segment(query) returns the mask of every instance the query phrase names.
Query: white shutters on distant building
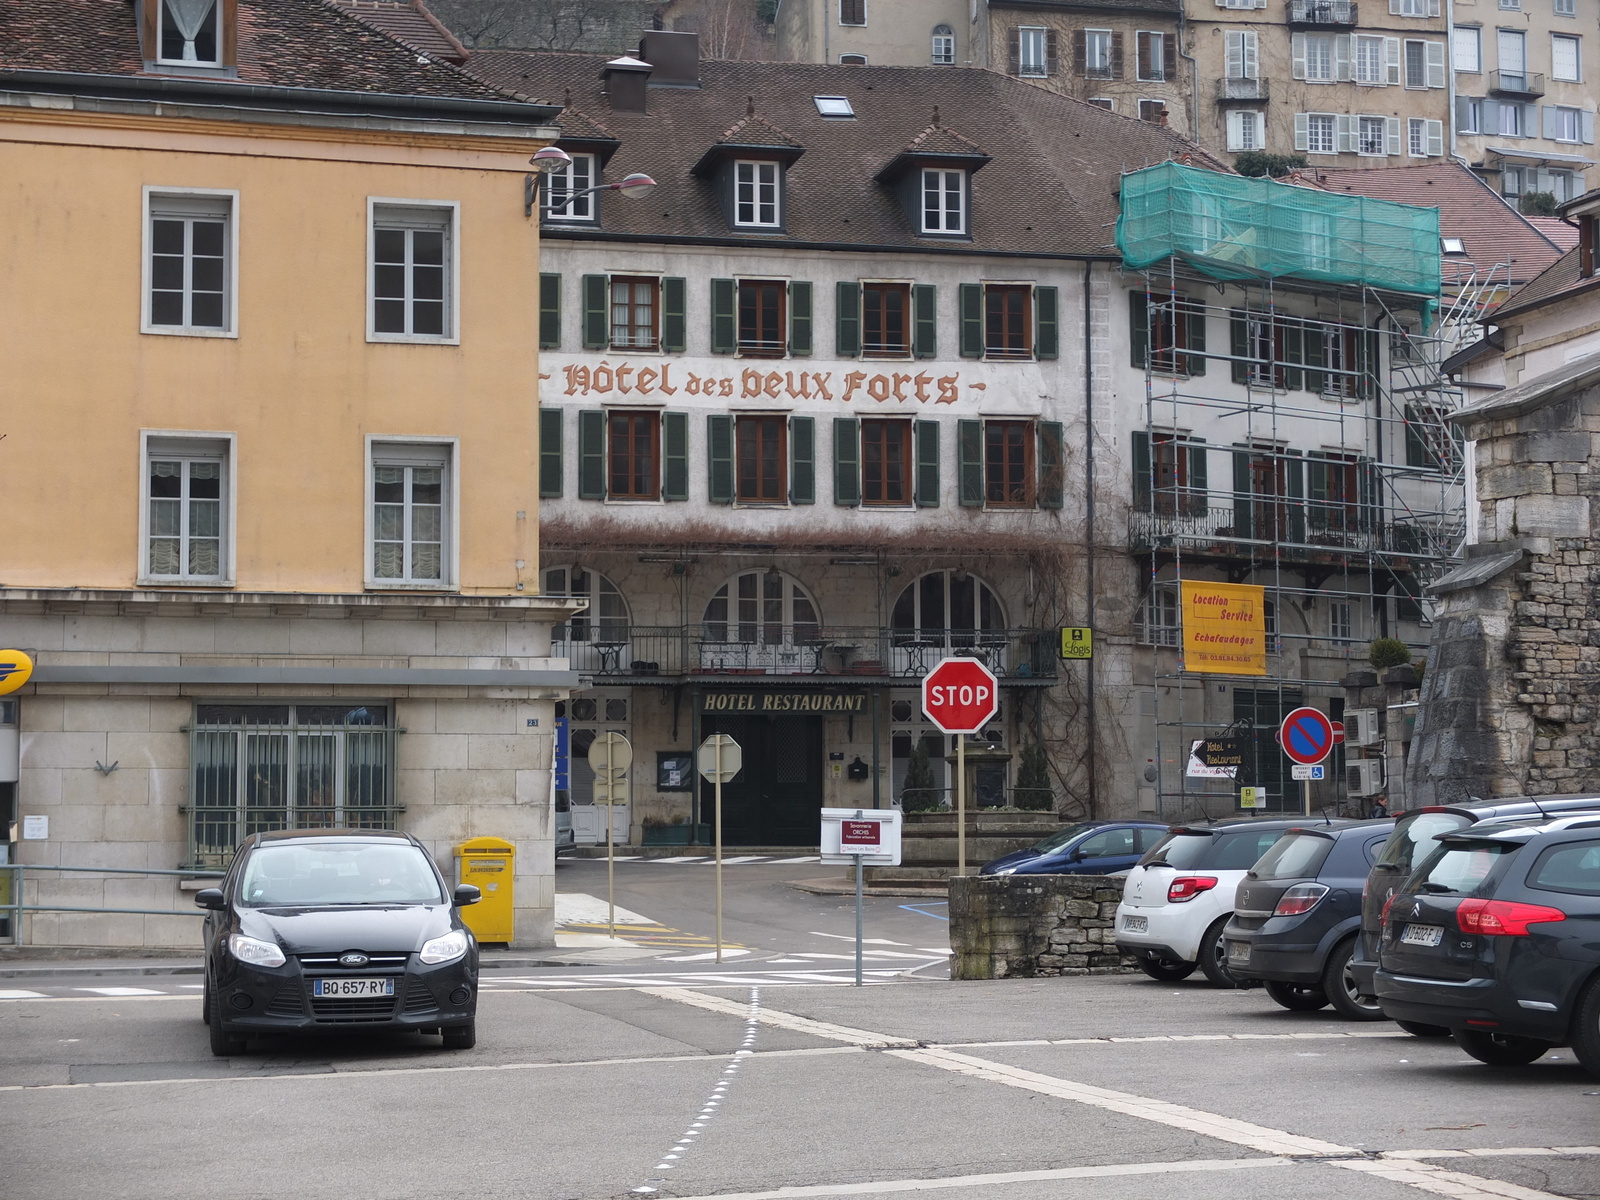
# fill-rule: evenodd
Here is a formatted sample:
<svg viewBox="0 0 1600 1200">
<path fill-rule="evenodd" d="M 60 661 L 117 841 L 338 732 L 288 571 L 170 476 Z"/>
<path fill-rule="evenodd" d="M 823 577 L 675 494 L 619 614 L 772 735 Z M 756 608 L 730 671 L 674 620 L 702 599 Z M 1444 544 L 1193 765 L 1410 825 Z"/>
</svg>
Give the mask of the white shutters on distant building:
<svg viewBox="0 0 1600 1200">
<path fill-rule="evenodd" d="M 1453 60 L 1454 71 L 1476 73 L 1481 72 L 1481 28 L 1474 27 L 1456 27 L 1452 32 Z"/>
<path fill-rule="evenodd" d="M 1232 79 L 1259 79 L 1258 33 L 1252 30 L 1228 32 L 1226 46 L 1226 76 Z"/>
</svg>

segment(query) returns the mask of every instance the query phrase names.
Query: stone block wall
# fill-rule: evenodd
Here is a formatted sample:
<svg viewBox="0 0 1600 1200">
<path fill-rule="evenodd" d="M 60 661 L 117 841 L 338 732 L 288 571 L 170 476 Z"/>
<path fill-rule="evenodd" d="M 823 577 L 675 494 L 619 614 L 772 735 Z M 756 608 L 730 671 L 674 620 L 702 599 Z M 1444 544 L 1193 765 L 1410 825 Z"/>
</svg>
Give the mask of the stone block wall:
<svg viewBox="0 0 1600 1200">
<path fill-rule="evenodd" d="M 1123 891 L 1123 880 L 1097 876 L 1017 875 L 1009 876 L 964 876 L 950 879 L 951 978 L 964 980 L 1018 977 L 1073 976 L 1125 973 L 1138 968 L 1114 946 L 1115 913 Z"/>
</svg>

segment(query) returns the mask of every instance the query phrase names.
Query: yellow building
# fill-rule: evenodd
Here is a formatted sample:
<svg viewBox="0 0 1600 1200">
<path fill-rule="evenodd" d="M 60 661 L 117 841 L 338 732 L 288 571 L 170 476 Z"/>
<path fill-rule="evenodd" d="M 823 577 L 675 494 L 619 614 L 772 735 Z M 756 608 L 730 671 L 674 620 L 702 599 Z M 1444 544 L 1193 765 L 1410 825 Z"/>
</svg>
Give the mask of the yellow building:
<svg viewBox="0 0 1600 1200">
<path fill-rule="evenodd" d="M 498 91 L 315 0 L 9 0 L 0 60 L 0 313 L 8 343 L 0 387 L 0 644 L 35 654 L 34 680 L 0 707 L 20 729 L 20 769 L 0 772 L 4 854 L 21 864 L 156 869 L 220 866 L 247 831 L 288 826 L 397 826 L 421 836 L 448 871 L 455 842 L 485 833 L 517 842 L 517 941 L 548 945 L 553 922 L 552 714 L 573 677 L 550 653 L 551 626 L 569 606 L 537 596 L 537 223 L 524 200 L 529 155 L 554 137 L 553 110 Z M 169 877 L 27 874 L 29 904 L 148 913 L 36 912 L 3 934 L 40 944 L 197 945 L 188 884 Z"/>
</svg>

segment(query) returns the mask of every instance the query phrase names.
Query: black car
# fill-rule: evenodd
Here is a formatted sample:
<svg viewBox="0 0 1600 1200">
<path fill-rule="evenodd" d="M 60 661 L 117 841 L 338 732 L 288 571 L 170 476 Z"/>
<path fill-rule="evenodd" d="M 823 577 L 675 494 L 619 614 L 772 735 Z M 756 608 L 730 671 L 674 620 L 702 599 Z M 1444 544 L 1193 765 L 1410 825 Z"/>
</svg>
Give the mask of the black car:
<svg viewBox="0 0 1600 1200">
<path fill-rule="evenodd" d="M 220 887 L 198 891 L 195 903 L 208 910 L 204 934 L 206 952 L 203 1011 L 215 1055 L 242 1054 L 249 1034 L 386 1029 L 442 1033 L 446 1049 L 469 1049 L 475 1044 L 478 945 L 457 909 L 480 899 L 478 888 L 463 884 L 451 891 L 424 846 L 408 834 L 365 830 L 314 830 L 253 834 L 241 844 Z"/>
<path fill-rule="evenodd" d="M 1229 972 L 1240 979 L 1261 981 L 1272 1000 L 1293 1011 L 1310 1011 L 1332 1004 L 1341 1015 L 1362 1021 L 1385 1018 L 1375 999 L 1356 988 L 1349 966 L 1359 926 L 1361 889 L 1379 849 L 1394 827 L 1391 819 L 1334 827 L 1308 826 L 1291 829 L 1254 864 L 1237 888 L 1233 918 L 1223 930 Z"/>
<path fill-rule="evenodd" d="M 1531 1063 L 1555 1045 L 1571 1045 L 1579 1062 L 1592 1074 L 1600 1075 L 1600 815 L 1586 814 L 1556 818 L 1496 820 L 1445 835 L 1391 900 L 1384 918 L 1375 983 L 1382 1011 L 1398 1020 L 1446 1027 L 1466 1053 L 1493 1066 Z"/>
<path fill-rule="evenodd" d="M 1363 995 L 1374 995 L 1373 975 L 1378 965 L 1378 946 L 1384 906 L 1421 860 L 1436 847 L 1435 838 L 1479 822 L 1503 817 L 1552 816 L 1567 812 L 1600 809 L 1600 796 L 1565 795 L 1535 798 L 1511 797 L 1493 800 L 1472 799 L 1458 804 L 1423 807 L 1397 814 L 1394 829 L 1370 871 L 1363 895 L 1361 931 L 1351 969 L 1358 989 Z M 1403 1028 L 1422 1036 L 1444 1036 L 1448 1031 L 1401 1022 Z"/>
</svg>

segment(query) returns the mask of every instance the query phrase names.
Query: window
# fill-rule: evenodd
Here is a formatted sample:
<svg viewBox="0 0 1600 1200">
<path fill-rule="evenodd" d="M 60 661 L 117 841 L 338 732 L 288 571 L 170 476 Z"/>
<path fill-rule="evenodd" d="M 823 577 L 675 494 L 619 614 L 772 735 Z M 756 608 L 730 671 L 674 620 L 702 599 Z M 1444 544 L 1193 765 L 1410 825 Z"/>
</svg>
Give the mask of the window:
<svg viewBox="0 0 1600 1200">
<path fill-rule="evenodd" d="M 1357 121 L 1357 153 L 1363 156 L 1382 156 L 1386 153 L 1385 118 L 1374 116 L 1358 116 Z"/>
<path fill-rule="evenodd" d="M 931 40 L 931 64 L 936 65 L 953 65 L 956 59 L 955 37 L 950 25 L 940 24 L 934 28 Z"/>
<path fill-rule="evenodd" d="M 989 586 L 961 568 L 953 570 L 939 570 L 922 575 L 902 589 L 891 610 L 891 625 L 897 646 L 907 646 L 910 667 L 915 666 L 916 651 L 935 651 L 946 648 L 963 648 L 1004 639 L 1006 621 L 998 598 Z M 913 647 L 906 635 L 934 645 Z M 896 673 L 925 673 L 921 671 L 901 670 Z M 930 658 L 923 670 L 934 665 Z"/>
<path fill-rule="evenodd" d="M 544 595 L 561 597 L 570 596 L 589 600 L 589 607 L 553 629 L 552 637 L 555 642 L 620 642 L 626 640 L 630 619 L 626 601 L 617 586 L 608 577 L 577 566 L 546 569 L 544 573 Z"/>
<path fill-rule="evenodd" d="M 1405 40 L 1404 45 L 1404 87 L 1418 89 L 1427 87 L 1427 74 L 1424 42 L 1417 40 Z"/>
<path fill-rule="evenodd" d="M 1147 476 L 1143 479 L 1135 478 L 1136 508 L 1163 516 L 1204 514 L 1208 501 L 1208 478 L 1205 445 L 1181 434 L 1135 432 L 1134 462 L 1136 473 Z M 1149 456 L 1148 475 L 1145 470 L 1144 449 L 1141 440 L 1146 438 Z"/>
<path fill-rule="evenodd" d="M 985 288 L 985 356 L 989 358 L 1028 358 L 1032 352 L 1031 288 L 1026 285 L 990 285 Z"/>
<path fill-rule="evenodd" d="M 1263 112 L 1248 110 L 1231 110 L 1226 113 L 1227 149 L 1234 152 L 1262 150 L 1265 145 L 1265 121 Z"/>
<path fill-rule="evenodd" d="M 786 436 L 787 421 L 784 417 L 739 416 L 736 421 L 736 497 L 739 503 L 767 505 L 787 503 L 786 465 L 787 461 Z"/>
<path fill-rule="evenodd" d="M 909 325 L 910 285 L 893 283 L 864 283 L 862 287 L 862 357 L 875 358 L 904 358 L 910 355 Z"/>
<path fill-rule="evenodd" d="M 1575 16 L 1575 0 L 1553 0 L 1552 10 L 1554 15 L 1559 16 L 1566 16 L 1570 17 Z"/>
<path fill-rule="evenodd" d="M 1497 66 L 1502 75 L 1520 77 L 1504 81 L 1509 85 L 1524 86 L 1526 82 L 1519 78 L 1527 73 L 1526 34 L 1520 31 L 1502 29 L 1497 31 Z"/>
<path fill-rule="evenodd" d="M 1481 98 L 1457 97 L 1457 131 L 1461 133 L 1477 134 L 1486 131 L 1484 124 L 1483 102 Z"/>
<path fill-rule="evenodd" d="M 1478 73 L 1482 71 L 1481 28 L 1474 26 L 1454 28 L 1452 36 L 1453 67 L 1457 72 Z"/>
<path fill-rule="evenodd" d="M 861 500 L 864 505 L 905 506 L 912 502 L 912 472 L 914 460 L 912 449 L 912 423 L 908 420 L 885 419 L 863 419 L 860 424 L 862 485 Z"/>
<path fill-rule="evenodd" d="M 1083 59 L 1085 77 L 1106 79 L 1117 77 L 1114 69 L 1113 46 L 1114 42 L 1112 31 L 1106 30 L 1089 29 L 1082 31 L 1084 52 Z"/>
<path fill-rule="evenodd" d="M 706 666 L 724 665 L 723 650 L 712 644 L 799 647 L 820 637 L 820 622 L 817 606 L 798 581 L 777 569 L 744 571 L 719 587 L 707 604 L 703 614 L 703 634 L 708 644 L 702 648 Z"/>
<path fill-rule="evenodd" d="M 839 24 L 844 25 L 866 25 L 866 0 L 839 0 Z"/>
<path fill-rule="evenodd" d="M 989 420 L 984 422 L 985 449 L 984 470 L 986 507 L 1030 507 L 1034 504 L 1033 485 L 1033 427 L 1030 421 Z"/>
<path fill-rule="evenodd" d="M 866 55 L 857 53 L 844 53 L 839 56 L 839 65 L 851 65 L 862 66 L 867 65 L 868 59 Z"/>
<path fill-rule="evenodd" d="M 221 27 L 222 13 L 220 0 L 161 0 L 156 60 L 165 63 L 181 63 L 194 66 L 221 66 L 222 31 Z"/>
<path fill-rule="evenodd" d="M 386 341 L 412 340 L 457 341 L 454 332 L 455 257 L 452 244 L 455 225 L 455 206 L 371 202 L 370 253 L 372 263 L 369 340 Z"/>
<path fill-rule="evenodd" d="M 926 234 L 963 234 L 967 233 L 965 204 L 966 172 L 956 170 L 924 169 L 922 173 L 923 202 L 922 209 L 922 232 Z"/>
<path fill-rule="evenodd" d="M 1258 79 L 1259 75 L 1258 35 L 1255 30 L 1227 31 L 1225 65 L 1226 77 L 1230 79 Z"/>
<path fill-rule="evenodd" d="M 1181 627 L 1178 594 L 1175 588 L 1158 586 L 1151 590 L 1140 608 L 1136 625 L 1136 640 L 1141 643 L 1162 646 L 1176 646 L 1180 644 Z"/>
<path fill-rule="evenodd" d="M 1582 140 L 1582 112 L 1576 108 L 1556 106 L 1547 106 L 1544 111 L 1544 136 L 1552 140 L 1567 142 L 1578 142 Z"/>
<path fill-rule="evenodd" d="M 229 549 L 231 484 L 229 476 L 230 439 L 150 436 L 146 440 L 141 582 L 222 584 L 233 574 Z"/>
<path fill-rule="evenodd" d="M 1025 77 L 1045 77 L 1048 73 L 1047 36 L 1049 31 L 1043 27 L 1024 27 L 1017 28 L 1018 62 L 1018 74 Z"/>
<path fill-rule="evenodd" d="M 1307 82 L 1332 82 L 1336 81 L 1335 66 L 1335 39 L 1333 35 L 1321 34 L 1304 35 L 1305 65 L 1303 77 Z"/>
<path fill-rule="evenodd" d="M 620 500 L 654 500 L 660 498 L 660 414 L 655 412 L 613 412 L 608 415 L 608 497 Z"/>
<path fill-rule="evenodd" d="M 1335 114 L 1317 113 L 1304 114 L 1306 118 L 1307 141 L 1306 148 L 1309 153 L 1333 154 L 1337 152 Z"/>
<path fill-rule="evenodd" d="M 1521 137 L 1527 135 L 1523 105 L 1511 103 L 1502 103 L 1497 106 L 1498 120 L 1498 133 L 1503 136 Z"/>
<path fill-rule="evenodd" d="M 1432 405 L 1414 404 L 1405 407 L 1405 453 L 1407 466 L 1435 472 L 1453 472 L 1461 463 L 1464 443 L 1459 428 L 1449 423 L 1447 411 Z"/>
<path fill-rule="evenodd" d="M 851 118 L 855 116 L 850 100 L 844 96 L 826 96 L 821 95 L 812 97 L 819 115 L 829 118 Z"/>
<path fill-rule="evenodd" d="M 1499 0 L 1499 8 L 1503 10 L 1521 10 L 1521 0 Z"/>
<path fill-rule="evenodd" d="M 1391 0 L 1390 7 L 1391 13 L 1402 16 L 1422 18 L 1428 16 L 1426 0 Z"/>
<path fill-rule="evenodd" d="M 235 193 L 197 192 L 166 193 L 147 190 L 145 196 L 147 237 L 145 262 L 146 278 L 143 332 L 231 336 L 236 293 L 233 265 L 237 246 L 233 219 L 236 202 Z"/>
<path fill-rule="evenodd" d="M 613 348 L 654 350 L 658 347 L 659 280 L 651 277 L 612 276 L 610 282 L 611 334 L 610 343 Z"/>
<path fill-rule="evenodd" d="M 1384 85 L 1389 81 L 1386 65 L 1386 42 L 1398 40 L 1369 36 L 1355 36 L 1354 40 L 1354 79 L 1356 83 L 1368 85 Z"/>
<path fill-rule="evenodd" d="M 1108 111 L 1115 111 L 1114 100 L 1108 97 L 1092 97 L 1087 100 L 1089 104 L 1100 107 Z"/>
<path fill-rule="evenodd" d="M 738 284 L 738 312 L 737 319 L 738 353 L 745 357 L 784 357 L 787 349 L 784 327 L 785 317 L 786 284 L 782 281 L 742 280 Z"/>
<path fill-rule="evenodd" d="M 1441 252 L 1446 255 L 1465 255 L 1466 251 L 1463 239 L 1458 237 L 1441 237 Z"/>
<path fill-rule="evenodd" d="M 558 222 L 593 221 L 598 217 L 596 193 L 578 196 L 574 193 L 582 192 L 596 184 L 596 157 L 591 154 L 572 154 L 571 162 L 547 173 L 544 178 L 543 202 L 545 220 Z"/>
<path fill-rule="evenodd" d="M 1136 34 L 1137 64 L 1137 79 L 1145 81 L 1164 81 L 1171 78 L 1176 66 L 1172 61 L 1171 44 L 1172 35 L 1149 31 L 1141 31 Z"/>
<path fill-rule="evenodd" d="M 1441 156 L 1443 152 L 1443 122 L 1435 120 L 1412 118 L 1408 120 L 1408 154 L 1413 157 L 1426 157 Z"/>
<path fill-rule="evenodd" d="M 1167 109 L 1164 101 L 1157 99 L 1140 99 L 1138 103 L 1139 109 L 1139 119 L 1151 123 L 1160 124 L 1164 122 L 1167 117 Z"/>
<path fill-rule="evenodd" d="M 1350 641 L 1353 636 L 1353 624 L 1352 603 L 1347 600 L 1331 600 L 1328 605 L 1329 611 L 1328 625 L 1330 641 Z"/>
<path fill-rule="evenodd" d="M 1139 368 L 1146 367 L 1159 374 L 1199 375 L 1205 373 L 1206 315 L 1203 307 L 1183 297 L 1160 294 L 1130 293 L 1130 339 L 1133 349 L 1132 364 Z"/>
<path fill-rule="evenodd" d="M 1575 36 L 1558 34 L 1552 36 L 1552 56 L 1551 79 L 1558 81 L 1577 82 L 1581 80 L 1581 60 L 1580 55 L 1581 39 Z"/>
<path fill-rule="evenodd" d="M 735 224 L 739 226 L 760 227 L 776 227 L 780 225 L 779 178 L 780 167 L 778 163 L 757 161 L 738 161 L 735 165 Z"/>
<path fill-rule="evenodd" d="M 451 521 L 446 508 L 452 504 L 450 472 L 452 446 L 417 442 L 372 443 L 370 456 L 369 587 L 418 586 L 441 588 L 451 583 L 451 548 L 447 541 Z"/>
</svg>

